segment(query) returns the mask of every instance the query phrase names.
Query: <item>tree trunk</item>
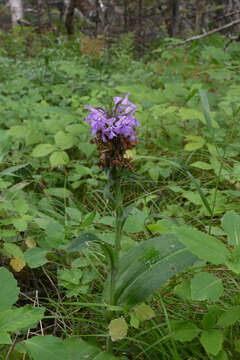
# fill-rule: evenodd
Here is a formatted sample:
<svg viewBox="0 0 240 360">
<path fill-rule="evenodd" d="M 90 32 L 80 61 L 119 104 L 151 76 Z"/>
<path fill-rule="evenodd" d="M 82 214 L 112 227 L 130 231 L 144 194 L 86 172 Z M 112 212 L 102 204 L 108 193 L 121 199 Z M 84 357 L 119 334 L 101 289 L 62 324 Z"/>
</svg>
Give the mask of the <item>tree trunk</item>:
<svg viewBox="0 0 240 360">
<path fill-rule="evenodd" d="M 77 0 L 70 0 L 67 7 L 65 15 L 65 24 L 67 31 L 68 34 L 70 35 L 74 34 L 74 11 L 76 6 Z"/>
<path fill-rule="evenodd" d="M 205 0 L 196 0 L 196 8 L 195 25 L 195 29 L 198 34 L 203 27 L 206 31 L 206 23 L 207 17 L 206 4 Z"/>
<path fill-rule="evenodd" d="M 37 15 L 38 31 L 40 33 L 42 33 L 42 21 L 43 9 L 43 5 L 42 0 L 37 0 Z"/>
<path fill-rule="evenodd" d="M 128 30 L 128 0 L 124 0 L 124 31 L 127 32 Z"/>
<path fill-rule="evenodd" d="M 172 37 L 176 37 L 178 35 L 179 29 L 179 0 L 172 0 L 171 3 L 171 35 Z"/>
<path fill-rule="evenodd" d="M 95 0 L 95 9 L 96 13 L 95 28 L 95 35 L 97 38 L 98 31 L 99 15 L 99 9 L 100 11 L 99 7 L 100 9 L 99 1 L 97 0 Z"/>
<path fill-rule="evenodd" d="M 138 0 L 138 22 L 139 30 L 141 33 L 142 27 L 142 0 Z"/>
<path fill-rule="evenodd" d="M 11 10 L 12 25 L 15 26 L 19 24 L 19 23 L 23 18 L 23 7 L 22 0 L 9 0 L 9 2 Z"/>
</svg>

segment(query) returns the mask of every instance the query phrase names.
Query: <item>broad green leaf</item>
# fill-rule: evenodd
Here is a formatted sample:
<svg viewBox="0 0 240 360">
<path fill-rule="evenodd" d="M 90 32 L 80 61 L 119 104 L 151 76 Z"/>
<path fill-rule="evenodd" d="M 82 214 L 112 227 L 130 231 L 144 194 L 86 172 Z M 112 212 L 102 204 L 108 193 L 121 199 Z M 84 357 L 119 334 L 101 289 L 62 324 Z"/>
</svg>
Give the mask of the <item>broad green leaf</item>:
<svg viewBox="0 0 240 360">
<path fill-rule="evenodd" d="M 69 163 L 69 159 L 68 154 L 64 151 L 56 151 L 52 153 L 49 159 L 50 161 L 51 167 L 55 167 L 67 165 Z"/>
<path fill-rule="evenodd" d="M 176 234 L 178 239 L 185 245 L 187 249 L 195 254 L 200 258 L 206 261 L 211 262 L 216 265 L 222 264 L 226 264 L 225 263 L 230 255 L 230 253 L 223 243 L 215 238 L 195 229 L 185 225 L 178 228 Z"/>
<path fill-rule="evenodd" d="M 24 168 L 30 164 L 26 163 L 25 164 L 13 166 L 11 166 L 1 171 L 0 174 L 2 175 L 17 176 L 15 173 L 16 172 L 19 170 Z"/>
<path fill-rule="evenodd" d="M 12 342 L 10 335 L 5 331 L 0 331 L 0 344 L 9 344 L 9 346 Z"/>
<path fill-rule="evenodd" d="M 15 211 L 21 215 L 24 215 L 28 210 L 29 206 L 25 199 L 23 198 L 25 197 L 20 197 L 13 202 L 15 210 Z"/>
<path fill-rule="evenodd" d="M 140 320 L 138 318 L 135 313 L 131 313 L 130 316 L 130 325 L 137 329 L 138 329 L 140 324 Z"/>
<path fill-rule="evenodd" d="M 229 211 L 223 216 L 222 221 L 222 225 L 224 230 L 228 236 L 227 239 L 229 245 L 238 246 L 240 246 L 240 217 L 236 212 L 232 210 L 233 211 Z"/>
<path fill-rule="evenodd" d="M 79 339 L 72 337 L 73 338 L 70 337 L 65 341 L 65 345 L 68 352 L 69 360 L 78 360 L 82 359 L 95 360 L 96 356 L 100 353 L 100 349 L 93 345 Z"/>
<path fill-rule="evenodd" d="M 46 227 L 45 230 L 47 236 L 46 240 L 51 247 L 55 248 L 59 248 L 59 246 L 63 244 L 64 239 L 65 235 L 64 226 L 57 222 L 49 222 Z"/>
<path fill-rule="evenodd" d="M 121 318 L 115 319 L 110 322 L 109 327 L 109 334 L 111 337 L 112 341 L 115 341 L 120 340 L 127 336 L 128 326 L 125 319 L 122 316 Z"/>
<path fill-rule="evenodd" d="M 183 197 L 187 199 L 191 202 L 196 205 L 202 205 L 202 199 L 199 193 L 195 191 L 185 191 L 182 195 Z"/>
<path fill-rule="evenodd" d="M 33 150 L 31 154 L 32 157 L 43 157 L 49 154 L 55 150 L 55 147 L 53 145 L 49 144 L 38 144 Z"/>
<path fill-rule="evenodd" d="M 185 150 L 190 151 L 194 151 L 199 149 L 203 147 L 204 143 L 205 142 L 191 142 L 187 143 L 184 147 Z"/>
<path fill-rule="evenodd" d="M 145 229 L 145 225 L 146 214 L 136 209 L 134 209 L 133 213 L 127 217 L 126 221 L 124 224 L 123 230 L 127 232 L 134 233 L 136 233 L 144 230 Z"/>
<path fill-rule="evenodd" d="M 74 283 L 72 284 L 78 285 L 83 274 L 82 270 L 78 269 L 65 269 L 61 270 L 58 270 L 58 274 L 59 278 L 65 282 L 70 283 Z"/>
<path fill-rule="evenodd" d="M 23 220 L 25 219 L 19 218 L 15 218 L 17 219 L 13 219 L 13 221 L 12 221 L 15 228 L 19 231 L 25 231 L 27 228 L 27 221 Z"/>
<path fill-rule="evenodd" d="M 6 268 L 2 267 L 0 269 L 0 282 L 1 286 L 0 307 L 0 312 L 4 311 L 8 309 L 17 301 L 19 292 L 20 290 L 17 286 L 17 282 L 11 272 L 9 272 Z"/>
<path fill-rule="evenodd" d="M 214 275 L 210 273 L 205 272 L 201 272 L 201 273 L 196 274 L 191 281 L 191 295 L 193 300 L 202 301 L 202 300 L 215 301 L 219 300 L 219 298 L 222 294 L 224 289 L 223 288 L 222 281 Z"/>
<path fill-rule="evenodd" d="M 119 360 L 115 356 L 109 353 L 103 352 L 99 348 L 81 340 L 74 338 L 70 338 L 63 342 L 62 339 L 55 337 L 51 335 L 47 335 L 43 336 L 37 336 L 33 337 L 25 342 L 25 345 L 28 350 L 33 358 L 33 360 L 58 360 L 62 359 L 67 360 L 80 360 L 84 359 L 93 360 Z"/>
<path fill-rule="evenodd" d="M 59 131 L 55 136 L 55 140 L 56 146 L 60 148 L 62 150 L 66 150 L 70 148 L 74 145 L 74 141 L 72 136 L 63 132 L 64 131 Z"/>
<path fill-rule="evenodd" d="M 216 324 L 217 316 L 216 312 L 209 310 L 209 312 L 205 313 L 203 317 L 202 323 L 203 327 L 204 330 L 208 330 L 214 328 L 215 324 Z"/>
<path fill-rule="evenodd" d="M 88 167 L 82 165 L 76 164 L 75 169 L 69 175 L 68 180 L 71 181 L 76 181 L 80 179 L 85 176 L 91 175 L 92 177 L 92 170 Z"/>
<path fill-rule="evenodd" d="M 7 134 L 8 136 L 19 137 L 24 137 L 26 133 L 26 127 L 24 126 L 19 125 L 15 125 L 15 126 L 10 127 L 8 131 L 7 130 Z"/>
<path fill-rule="evenodd" d="M 201 335 L 200 340 L 201 343 L 204 348 L 208 354 L 215 355 L 215 356 L 220 352 L 222 348 L 223 338 L 223 332 L 219 330 L 213 329 L 209 329 L 211 330 L 204 330 Z"/>
<path fill-rule="evenodd" d="M 183 342 L 187 341 L 191 341 L 196 337 L 197 337 L 201 330 L 193 323 L 191 322 L 177 322 L 171 324 L 171 327 L 173 331 L 173 339 L 176 340 Z"/>
<path fill-rule="evenodd" d="M 198 162 L 191 163 L 191 166 L 205 170 L 210 170 L 212 169 L 212 165 L 205 162 L 200 161 L 196 161 Z"/>
<path fill-rule="evenodd" d="M 212 358 L 214 360 L 229 360 L 229 359 L 228 355 L 226 351 L 222 349 L 217 355 Z"/>
<path fill-rule="evenodd" d="M 239 353 L 240 353 L 240 339 L 236 339 L 234 342 L 235 347 L 235 351 Z"/>
<path fill-rule="evenodd" d="M 71 252 L 77 251 L 81 251 L 84 248 L 89 246 L 89 242 L 94 241 L 101 241 L 96 235 L 91 233 L 87 233 L 83 232 L 67 246 L 66 251 Z"/>
<path fill-rule="evenodd" d="M 203 108 L 204 116 L 205 117 L 209 132 L 212 133 L 212 123 L 210 111 L 208 100 L 207 96 L 204 90 L 200 89 L 199 90 L 200 97 L 202 104 Z"/>
<path fill-rule="evenodd" d="M 33 360 L 61 360 L 59 359 L 70 360 L 71 358 L 67 348 L 63 342 L 62 339 L 55 337 L 51 335 L 47 335 L 43 336 L 35 336 L 29 339 L 25 342 L 25 345 L 29 352 Z"/>
<path fill-rule="evenodd" d="M 96 214 L 96 211 L 92 211 L 94 212 L 89 213 L 85 218 L 81 224 L 81 228 L 84 228 L 90 226 L 95 218 Z"/>
<path fill-rule="evenodd" d="M 20 308 L 10 309 L 4 312 L 0 312 L 0 332 L 5 331 L 14 332 L 20 329 L 26 328 L 35 327 L 38 322 L 43 318 L 44 314 L 45 308 L 31 307 L 30 305 L 26 305 Z"/>
<path fill-rule="evenodd" d="M 49 188 L 44 190 L 44 192 L 48 195 L 57 197 L 62 198 L 62 199 L 71 197 L 72 195 L 71 191 L 66 188 L 61 188 L 55 187 L 57 188 Z"/>
<path fill-rule="evenodd" d="M 38 247 L 34 247 L 27 250 L 24 254 L 23 260 L 27 263 L 30 268 L 36 268 L 41 266 L 47 263 L 49 261 L 46 259 L 46 255 L 48 251 L 42 249 Z"/>
<path fill-rule="evenodd" d="M 202 112 L 199 111 L 195 109 L 183 107 L 181 108 L 179 108 L 179 114 L 182 120 L 189 120 L 198 119 L 204 123 L 205 123 L 204 117 L 202 113 Z"/>
<path fill-rule="evenodd" d="M 67 207 L 66 210 L 67 215 L 68 215 L 71 220 L 76 221 L 79 223 L 80 222 L 82 217 L 82 213 L 76 208 Z"/>
<path fill-rule="evenodd" d="M 140 320 L 138 321 L 143 321 L 148 320 L 154 317 L 155 317 L 155 313 L 153 309 L 148 305 L 143 303 L 144 304 L 140 304 L 136 306 L 135 306 L 134 310 L 137 318 Z"/>
<path fill-rule="evenodd" d="M 227 261 L 226 261 L 225 265 L 232 271 L 237 274 L 240 274 L 240 260 L 236 261 L 231 261 L 231 259 Z"/>
<path fill-rule="evenodd" d="M 208 201 L 203 191 L 194 177 L 189 171 L 186 171 L 187 176 L 188 175 L 192 182 L 199 194 L 201 198 L 203 203 L 211 216 L 213 215 L 213 213 Z"/>
<path fill-rule="evenodd" d="M 16 257 L 19 256 L 17 257 L 21 257 L 23 256 L 23 252 L 19 246 L 15 244 L 5 242 L 3 247 L 5 252 L 6 252 L 8 256 Z"/>
<path fill-rule="evenodd" d="M 190 279 L 186 279 L 186 280 L 181 281 L 174 289 L 175 294 L 182 298 L 186 300 L 190 300 L 191 298 L 191 294 Z"/>
<path fill-rule="evenodd" d="M 119 303 L 125 303 L 129 305 L 135 305 L 142 302 L 163 284 L 167 280 L 177 273 L 183 270 L 197 260 L 197 257 L 188 251 L 183 244 L 181 244 L 173 234 L 153 238 L 137 246 L 136 246 L 123 255 L 123 256 L 120 260 L 119 271 L 116 278 L 116 284 L 115 301 Z"/>
<path fill-rule="evenodd" d="M 80 360 L 84 359 L 91 360 L 119 360 L 119 358 L 117 358 L 113 355 L 109 353 L 103 352 L 97 347 L 93 345 L 79 339 L 73 337 L 68 339 L 64 342 L 68 353 L 66 360 Z M 63 358 L 58 358 L 61 359 Z M 41 360 L 43 359 L 38 359 Z"/>
<path fill-rule="evenodd" d="M 227 311 L 220 316 L 218 320 L 217 325 L 221 327 L 227 327 L 232 325 L 239 320 L 240 320 L 240 306 L 238 305 L 239 306 L 234 306 L 230 307 Z"/>
</svg>

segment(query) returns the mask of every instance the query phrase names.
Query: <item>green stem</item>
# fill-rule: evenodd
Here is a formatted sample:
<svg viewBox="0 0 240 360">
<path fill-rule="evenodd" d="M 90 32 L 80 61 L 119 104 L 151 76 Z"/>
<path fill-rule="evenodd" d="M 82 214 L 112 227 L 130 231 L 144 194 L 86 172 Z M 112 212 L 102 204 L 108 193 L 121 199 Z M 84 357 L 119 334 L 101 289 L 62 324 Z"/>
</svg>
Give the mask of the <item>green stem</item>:
<svg viewBox="0 0 240 360">
<path fill-rule="evenodd" d="M 108 297 L 108 305 L 115 305 L 115 284 L 116 276 L 118 271 L 119 263 L 119 256 L 121 248 L 121 244 L 122 224 L 123 226 L 122 219 L 123 210 L 122 205 L 122 196 L 121 192 L 120 179 L 116 176 L 114 183 L 115 207 L 115 212 L 116 216 L 115 223 L 115 233 L 114 256 L 114 261 L 110 263 L 110 281 Z M 110 337 L 108 337 L 106 342 L 107 352 L 113 352 L 113 345 Z M 113 310 L 108 310 L 106 315 L 108 323 L 112 320 L 113 316 Z"/>
</svg>

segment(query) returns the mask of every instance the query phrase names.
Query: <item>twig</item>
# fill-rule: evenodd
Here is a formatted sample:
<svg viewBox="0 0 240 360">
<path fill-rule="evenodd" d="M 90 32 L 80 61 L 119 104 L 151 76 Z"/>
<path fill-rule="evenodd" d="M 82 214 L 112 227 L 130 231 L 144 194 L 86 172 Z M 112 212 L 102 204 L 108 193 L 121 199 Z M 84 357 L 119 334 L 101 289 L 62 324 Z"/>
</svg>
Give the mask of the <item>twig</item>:
<svg viewBox="0 0 240 360">
<path fill-rule="evenodd" d="M 238 14 L 239 12 L 240 14 L 240 9 L 239 11 L 235 11 L 228 14 L 226 14 L 220 17 L 215 19 L 217 21 L 218 21 L 227 17 Z"/>
<path fill-rule="evenodd" d="M 41 335 L 44 336 L 43 325 L 42 327 L 42 322 L 40 319 L 39 323 L 41 331 Z M 39 301 L 38 294 L 38 290 L 36 290 L 36 302 L 38 308 L 39 306 Z"/>
<path fill-rule="evenodd" d="M 12 343 L 9 348 L 7 355 L 6 354 L 5 360 L 8 360 L 10 355 L 14 348 L 16 344 L 17 336 L 18 338 L 19 333 L 17 332 L 15 337 Z"/>
<path fill-rule="evenodd" d="M 233 36 L 232 38 L 231 36 L 224 46 L 224 50 L 225 52 L 227 48 L 235 39 L 235 41 L 239 40 L 239 36 Z"/>
<path fill-rule="evenodd" d="M 206 37 L 223 30 L 231 27 L 239 23 L 240 23 L 240 19 L 233 21 L 232 22 L 218 28 L 212 30 L 206 33 L 200 35 L 194 36 L 176 44 L 175 44 L 170 47 L 174 47 L 178 46 L 183 45 L 191 41 L 198 40 L 202 38 Z"/>
</svg>

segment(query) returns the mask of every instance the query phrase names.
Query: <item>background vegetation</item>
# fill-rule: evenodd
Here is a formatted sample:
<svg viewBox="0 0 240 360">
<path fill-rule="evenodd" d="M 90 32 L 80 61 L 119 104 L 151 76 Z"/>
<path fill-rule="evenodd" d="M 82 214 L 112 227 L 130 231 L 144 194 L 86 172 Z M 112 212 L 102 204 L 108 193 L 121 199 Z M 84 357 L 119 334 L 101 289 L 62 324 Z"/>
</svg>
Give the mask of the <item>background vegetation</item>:
<svg viewBox="0 0 240 360">
<path fill-rule="evenodd" d="M 213 360 L 238 359 L 240 350 L 239 328 L 240 310 L 239 283 L 239 198 L 240 194 L 239 137 L 240 92 L 239 75 L 240 46 L 238 41 L 231 41 L 217 34 L 180 45 L 181 40 L 169 37 L 168 25 L 150 26 L 152 39 L 143 37 L 141 43 L 137 42 L 138 30 L 131 24 L 135 24 L 133 6 L 128 6 L 128 33 L 114 39 L 113 30 L 104 33 L 99 24 L 95 37 L 96 27 L 83 21 L 80 32 L 76 20 L 74 36 L 68 38 L 63 31 L 56 34 L 58 23 L 53 9 L 52 29 L 37 34 L 33 26 L 20 25 L 0 33 L 0 161 L 0 270 L 1 288 L 0 311 L 0 359 L 114 359 L 120 359 Z M 136 116 L 141 126 L 138 132 L 139 144 L 127 155 L 133 158 L 134 172 L 123 182 L 124 206 L 128 208 L 129 214 L 123 229 L 122 257 L 138 245 L 167 234 L 175 234 L 180 242 L 199 259 L 194 265 L 169 280 L 150 297 L 134 306 L 124 306 L 123 302 L 114 307 L 117 322 L 114 329 L 109 329 L 103 296 L 108 270 L 107 258 L 101 247 L 94 240 L 86 244 L 80 236 L 87 232 L 111 246 L 114 240 L 114 210 L 105 195 L 106 176 L 97 166 L 99 153 L 90 142 L 89 126 L 84 119 L 88 112 L 84 109 L 85 104 L 107 107 L 115 95 L 123 96 L 130 91 L 130 100 L 138 105 Z M 179 25 L 187 19 L 195 18 L 196 2 L 188 2 L 188 9 L 183 1 L 177 34 L 183 33 L 188 38 L 197 34 L 193 28 Z M 207 30 L 217 28 L 212 16 L 231 2 L 218 2 L 211 13 L 209 6 L 204 10 L 208 13 Z M 157 3 L 137 2 L 144 7 L 140 18 L 142 28 L 148 8 L 158 9 Z M 105 353 L 105 340 L 110 336 L 115 337 L 113 345 L 114 355 Z M 144 251 L 143 260 L 151 269 L 154 253 Z M 225 16 L 220 26 L 227 23 Z M 34 16 L 28 20 L 34 24 Z"/>
</svg>

